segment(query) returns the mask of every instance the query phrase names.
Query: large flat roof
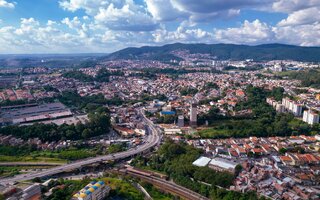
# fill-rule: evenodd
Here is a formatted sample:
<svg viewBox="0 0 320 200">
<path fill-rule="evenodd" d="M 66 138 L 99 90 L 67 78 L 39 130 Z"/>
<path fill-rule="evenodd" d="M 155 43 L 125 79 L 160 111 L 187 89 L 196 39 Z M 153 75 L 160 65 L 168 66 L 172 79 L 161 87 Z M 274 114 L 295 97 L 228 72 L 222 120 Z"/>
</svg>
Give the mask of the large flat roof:
<svg viewBox="0 0 320 200">
<path fill-rule="evenodd" d="M 229 169 L 235 169 L 235 167 L 240 163 L 238 163 L 224 159 L 220 158 L 215 158 L 211 160 L 210 165 L 212 165 L 220 167 L 228 170 Z"/>
<path fill-rule="evenodd" d="M 197 160 L 192 163 L 194 165 L 199 167 L 203 167 L 207 165 L 210 161 L 211 159 L 207 157 L 201 156 L 201 157 L 197 159 Z"/>
<path fill-rule="evenodd" d="M 23 118 L 36 116 L 40 115 L 51 114 L 53 113 L 67 111 L 68 109 L 66 106 L 61 103 L 47 103 L 49 104 L 44 104 L 31 106 L 27 107 L 10 109 L 0 110 L 0 117 L 4 119 L 10 119 L 8 120 Z"/>
</svg>

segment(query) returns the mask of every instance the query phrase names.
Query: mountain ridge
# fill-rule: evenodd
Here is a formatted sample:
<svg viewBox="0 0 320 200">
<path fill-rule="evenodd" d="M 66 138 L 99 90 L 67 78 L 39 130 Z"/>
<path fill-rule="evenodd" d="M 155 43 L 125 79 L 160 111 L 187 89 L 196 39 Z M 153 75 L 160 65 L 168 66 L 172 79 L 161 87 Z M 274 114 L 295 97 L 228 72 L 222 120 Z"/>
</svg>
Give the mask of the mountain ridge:
<svg viewBox="0 0 320 200">
<path fill-rule="evenodd" d="M 193 54 L 197 53 L 208 54 L 217 58 L 217 60 L 238 60 L 253 59 L 257 61 L 284 60 L 292 60 L 310 62 L 320 62 L 320 47 L 307 47 L 284 44 L 277 43 L 263 44 L 252 46 L 248 45 L 228 44 L 223 43 L 215 44 L 196 43 L 192 44 L 180 43 L 175 43 L 171 44 L 167 44 L 162 46 L 152 46 L 130 47 L 117 51 L 103 58 L 109 60 L 129 59 L 136 60 L 152 60 L 169 61 L 174 59 L 177 60 L 182 60 L 171 52 L 179 50 L 186 50 Z"/>
</svg>

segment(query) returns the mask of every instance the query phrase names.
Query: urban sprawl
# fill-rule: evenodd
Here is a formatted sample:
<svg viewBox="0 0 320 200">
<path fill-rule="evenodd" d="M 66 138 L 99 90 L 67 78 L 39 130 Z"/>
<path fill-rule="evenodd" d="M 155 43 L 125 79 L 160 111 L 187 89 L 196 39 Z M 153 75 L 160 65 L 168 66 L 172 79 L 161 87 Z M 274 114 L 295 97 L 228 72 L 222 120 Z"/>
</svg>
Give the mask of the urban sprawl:
<svg viewBox="0 0 320 200">
<path fill-rule="evenodd" d="M 67 125 L 76 127 L 80 124 L 89 124 L 92 118 L 90 109 L 96 109 L 97 99 L 103 99 L 102 106 L 108 110 L 110 119 L 110 133 L 95 135 L 89 131 L 81 130 L 81 138 L 70 139 L 73 133 L 69 131 L 66 135 L 56 140 L 46 140 L 40 137 L 26 137 L 7 133 L 0 130 L 0 145 L 4 146 L 19 147 L 25 145 L 31 145 L 39 151 L 60 151 L 78 146 L 86 146 L 92 148 L 100 144 L 104 150 L 116 144 L 125 144 L 125 150 L 136 149 L 147 143 L 147 139 L 153 130 L 147 126 L 146 121 L 141 115 L 141 109 L 147 119 L 151 121 L 163 136 L 162 141 L 170 140 L 176 143 L 182 142 L 202 151 L 202 155 L 193 162 L 194 167 L 208 167 L 214 171 L 230 173 L 235 176 L 232 185 L 225 189 L 229 191 L 247 192 L 254 191 L 260 196 L 272 199 L 303 200 L 320 198 L 320 127 L 319 123 L 320 103 L 320 88 L 304 85 L 301 80 L 290 77 L 290 73 L 298 73 L 311 70 L 318 70 L 320 64 L 293 61 L 279 60 L 264 62 L 250 59 L 242 61 L 219 61 L 205 54 L 190 54 L 184 51 L 178 51 L 174 54 L 185 61 L 162 62 L 153 60 L 123 60 L 103 61 L 90 68 L 51 68 L 41 67 L 19 68 L 0 68 L 0 125 L 2 130 L 15 126 L 22 128 L 36 126 L 40 124 L 63 126 Z M 61 186 L 44 183 L 27 184 L 20 187 L 15 182 L 2 184 L 1 179 L 11 177 L 0 175 L 0 192 L 8 199 L 40 199 L 44 196 L 50 196 L 52 192 L 42 193 L 41 186 L 51 190 Z M 246 128 L 250 128 L 252 121 L 257 120 L 261 123 L 268 124 L 268 112 L 262 116 L 261 112 L 256 110 L 253 98 L 257 98 L 256 87 L 264 92 L 261 103 L 276 116 L 289 116 L 291 124 L 287 125 L 293 132 L 287 132 L 277 118 L 273 122 L 275 126 L 259 130 L 255 133 L 245 132 Z M 72 199 L 87 200 L 100 200 L 109 195 L 112 186 L 96 177 L 97 180 L 88 184 L 82 189 L 72 194 Z M 238 131 L 233 129 L 238 120 L 245 120 L 248 126 Z M 86 107 L 76 103 L 77 98 L 89 98 Z M 26 174 L 36 172 L 33 168 L 18 173 Z M 66 95 L 75 95 L 68 102 Z M 46 168 L 36 169 L 39 173 Z"/>
</svg>

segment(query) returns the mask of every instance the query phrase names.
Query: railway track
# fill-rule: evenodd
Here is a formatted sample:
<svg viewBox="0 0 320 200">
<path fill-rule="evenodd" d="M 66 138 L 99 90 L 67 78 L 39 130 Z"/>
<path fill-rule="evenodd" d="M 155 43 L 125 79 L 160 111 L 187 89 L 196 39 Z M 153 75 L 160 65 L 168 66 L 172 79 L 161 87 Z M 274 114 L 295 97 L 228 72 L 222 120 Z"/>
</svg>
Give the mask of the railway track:
<svg viewBox="0 0 320 200">
<path fill-rule="evenodd" d="M 128 171 L 124 170 L 126 171 L 118 171 L 118 173 L 126 174 L 133 177 L 138 178 L 152 184 L 153 185 L 169 193 L 177 195 L 186 200 L 210 200 L 210 199 L 199 194 L 182 186 L 178 185 L 174 183 L 157 177 L 143 173 L 144 172 L 140 173 L 136 171 Z"/>
</svg>

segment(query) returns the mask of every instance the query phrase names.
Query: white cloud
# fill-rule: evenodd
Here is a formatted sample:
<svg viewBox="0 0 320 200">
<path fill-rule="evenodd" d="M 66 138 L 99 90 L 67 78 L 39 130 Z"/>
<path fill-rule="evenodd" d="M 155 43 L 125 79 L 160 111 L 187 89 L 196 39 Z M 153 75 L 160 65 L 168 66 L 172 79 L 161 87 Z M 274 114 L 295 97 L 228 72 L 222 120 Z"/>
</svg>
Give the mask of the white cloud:
<svg viewBox="0 0 320 200">
<path fill-rule="evenodd" d="M 289 13 L 296 11 L 302 10 L 308 8 L 315 7 L 319 7 L 320 5 L 320 1 L 318 0 L 277 0 L 273 3 L 272 7 L 274 11 Z"/>
<path fill-rule="evenodd" d="M 222 29 L 218 29 L 214 30 L 214 34 L 217 41 L 228 43 L 243 44 L 251 44 L 266 43 L 271 42 L 273 41 L 275 36 L 273 30 L 272 32 L 272 27 L 269 26 L 265 23 L 261 22 L 257 19 L 252 22 L 245 20 L 241 27 L 233 28 Z"/>
<path fill-rule="evenodd" d="M 274 29 L 275 34 L 276 32 L 277 41 L 284 43 L 305 46 L 320 46 L 320 23 L 314 23 L 316 24 L 311 24 L 295 26 L 293 27 L 289 26 L 283 27 L 275 27 Z"/>
<path fill-rule="evenodd" d="M 181 18 L 181 19 L 190 17 L 188 13 L 183 11 L 179 11 L 178 9 L 174 8 L 170 0 L 145 0 L 145 2 L 147 6 L 148 11 L 149 11 L 155 20 L 162 21 L 170 21 L 175 20 Z"/>
<path fill-rule="evenodd" d="M 84 9 L 88 15 L 94 15 L 98 11 L 100 7 L 107 5 L 108 5 L 108 1 L 104 0 L 61 0 L 63 1 L 59 1 L 59 4 L 63 9 L 68 10 L 74 12 L 80 9 Z"/>
<path fill-rule="evenodd" d="M 64 0 L 60 1 L 60 5 L 63 9 L 71 11 L 75 11 L 81 9 L 85 11 L 88 16 L 87 18 L 88 20 L 89 16 L 93 18 L 98 26 L 103 27 L 110 29 L 124 31 L 122 30 L 131 31 L 150 31 L 155 29 L 158 25 L 144 6 L 137 4 L 132 0 Z"/>
<path fill-rule="evenodd" d="M 74 17 L 71 21 L 69 18 L 65 18 L 61 21 L 62 23 L 67 25 L 70 29 L 79 29 L 81 27 L 81 23 L 78 17 Z"/>
<path fill-rule="evenodd" d="M 126 0 L 126 2 L 122 7 L 117 7 L 112 3 L 106 8 L 100 8 L 98 13 L 94 18 L 98 24 L 102 24 L 111 29 L 117 30 L 136 31 L 149 31 L 153 30 L 157 27 L 157 23 L 154 21 L 150 15 L 148 15 L 144 9 L 137 5 L 131 0 Z"/>
<path fill-rule="evenodd" d="M 281 20 L 278 24 L 280 26 L 289 26 L 296 25 L 311 24 L 315 22 L 319 22 L 320 20 L 320 6 L 319 8 L 315 7 L 311 7 L 313 8 L 309 8 L 301 10 L 294 12 L 287 17 L 287 19 L 285 19 Z"/>
<path fill-rule="evenodd" d="M 214 38 L 212 33 L 206 31 L 199 28 L 190 28 L 188 23 L 185 21 L 174 31 L 169 31 L 164 27 L 162 27 L 154 32 L 152 34 L 155 43 L 164 44 L 164 43 L 183 42 L 189 43 L 192 42 L 205 42 L 212 43 Z"/>
<path fill-rule="evenodd" d="M 320 45 L 320 13 L 320 0 L 274 0 L 249 0 L 201 0 L 201 4 L 198 0 L 144 0 L 142 5 L 133 0 L 60 0 L 60 7 L 71 12 L 83 10 L 86 15 L 69 18 L 68 17 L 55 21 L 49 20 L 44 24 L 33 18 L 22 18 L 18 26 L 6 26 L 4 22 L 0 27 L 0 53 L 26 53 L 85 52 L 111 52 L 129 46 L 158 45 L 175 42 L 194 43 L 200 42 L 209 43 L 261 44 L 275 42 L 307 46 Z M 255 9 L 260 9 L 264 5 L 269 6 L 271 12 L 280 12 L 287 13 L 288 17 L 279 21 L 276 25 L 272 26 L 258 19 L 253 21 L 245 21 L 238 26 L 216 29 L 206 27 L 206 23 L 212 24 L 213 19 L 229 18 L 240 14 L 242 8 Z"/>
<path fill-rule="evenodd" d="M 5 0 L 0 0 L 0 9 L 1 7 L 8 8 L 14 8 L 15 7 L 15 3 L 11 3 Z"/>
<path fill-rule="evenodd" d="M 240 14 L 240 9 L 245 8 L 249 8 L 253 9 L 258 8 L 264 5 L 270 4 L 270 1 L 266 0 L 227 0 L 229 1 L 221 0 L 202 0 L 200 4 L 198 0 L 171 0 L 173 7 L 182 12 L 190 13 L 190 20 L 197 22 L 211 21 L 212 20 L 222 18 L 228 18 L 233 17 Z"/>
</svg>

